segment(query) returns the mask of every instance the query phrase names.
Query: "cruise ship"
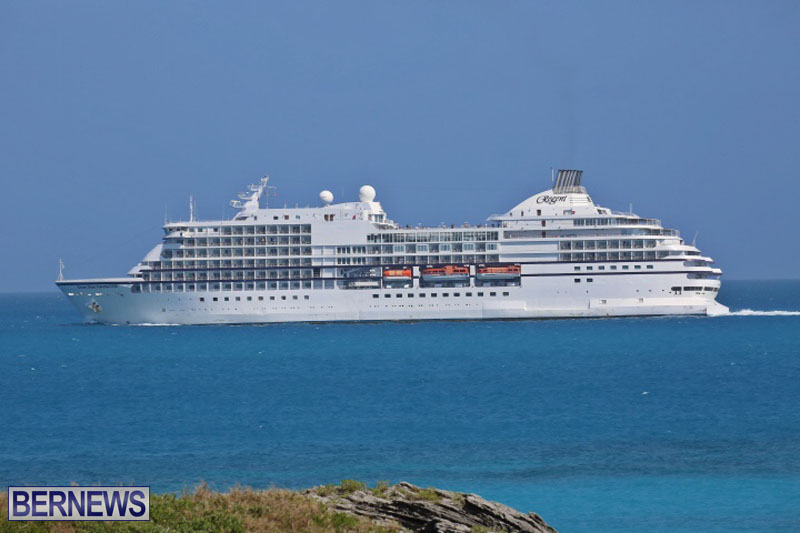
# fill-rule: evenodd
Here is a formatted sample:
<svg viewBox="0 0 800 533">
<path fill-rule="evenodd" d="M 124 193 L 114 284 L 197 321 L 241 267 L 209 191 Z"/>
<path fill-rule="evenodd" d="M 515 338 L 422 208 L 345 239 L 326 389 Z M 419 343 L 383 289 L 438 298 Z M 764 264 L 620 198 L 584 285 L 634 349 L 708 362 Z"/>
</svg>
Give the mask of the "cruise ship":
<svg viewBox="0 0 800 533">
<path fill-rule="evenodd" d="M 335 203 L 331 191 L 321 191 L 317 206 L 299 208 L 261 206 L 269 178 L 264 178 L 232 202 L 237 211 L 231 220 L 199 221 L 191 213 L 188 221 L 165 223 L 163 238 L 125 277 L 65 280 L 60 272 L 57 284 L 87 322 L 119 324 L 226 324 L 290 322 L 514 319 L 667 315 L 712 315 L 725 313 L 728 309 L 716 301 L 722 272 L 692 244 L 685 243 L 676 230 L 664 228 L 659 220 L 611 210 L 595 204 L 581 184 L 582 170 L 559 170 L 550 189 L 529 197 L 506 212 L 489 216 L 483 225 L 404 226 L 390 220 L 369 184 L 358 190 L 358 201 Z"/>
</svg>

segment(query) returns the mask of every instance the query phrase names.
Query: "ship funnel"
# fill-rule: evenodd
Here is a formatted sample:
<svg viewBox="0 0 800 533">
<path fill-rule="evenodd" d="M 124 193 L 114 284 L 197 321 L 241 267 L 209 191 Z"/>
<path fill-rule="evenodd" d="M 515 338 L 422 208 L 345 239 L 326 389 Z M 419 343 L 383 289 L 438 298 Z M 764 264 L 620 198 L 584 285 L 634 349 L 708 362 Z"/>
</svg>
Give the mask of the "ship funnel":
<svg viewBox="0 0 800 533">
<path fill-rule="evenodd" d="M 585 188 L 581 186 L 582 170 L 569 170 L 559 169 L 555 184 L 552 191 L 556 194 L 573 193 L 586 193 Z"/>
</svg>

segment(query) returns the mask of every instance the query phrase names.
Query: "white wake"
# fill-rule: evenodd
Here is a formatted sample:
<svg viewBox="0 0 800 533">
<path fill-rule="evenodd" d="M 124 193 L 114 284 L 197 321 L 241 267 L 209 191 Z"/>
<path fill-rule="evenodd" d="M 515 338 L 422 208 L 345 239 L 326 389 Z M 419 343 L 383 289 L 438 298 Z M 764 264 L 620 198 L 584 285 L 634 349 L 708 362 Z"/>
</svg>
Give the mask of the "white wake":
<svg viewBox="0 0 800 533">
<path fill-rule="evenodd" d="M 764 310 L 742 309 L 741 310 L 729 311 L 715 316 L 800 316 L 800 311 L 792 310 Z"/>
</svg>

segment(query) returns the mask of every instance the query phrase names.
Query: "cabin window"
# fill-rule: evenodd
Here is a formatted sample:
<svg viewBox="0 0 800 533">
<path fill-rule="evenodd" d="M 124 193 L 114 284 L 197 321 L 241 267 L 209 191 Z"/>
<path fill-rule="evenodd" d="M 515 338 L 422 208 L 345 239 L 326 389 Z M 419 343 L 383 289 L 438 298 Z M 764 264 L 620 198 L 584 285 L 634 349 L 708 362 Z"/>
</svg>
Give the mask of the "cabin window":
<svg viewBox="0 0 800 533">
<path fill-rule="evenodd" d="M 490 292 L 490 296 L 492 297 L 496 296 L 496 292 Z"/>
<path fill-rule="evenodd" d="M 647 269 L 652 269 L 655 267 L 652 265 L 647 265 Z"/>
<path fill-rule="evenodd" d="M 470 292 L 468 292 L 466 293 L 465 294 L 466 297 L 471 297 L 472 295 L 472 293 Z"/>
<path fill-rule="evenodd" d="M 200 297 L 200 302 L 204 302 L 205 300 L 205 298 L 204 297 Z"/>
<path fill-rule="evenodd" d="M 378 294 L 374 294 L 371 296 L 375 299 L 379 298 L 379 295 Z"/>
<path fill-rule="evenodd" d="M 593 282 L 593 278 L 587 278 L 587 283 L 591 283 Z"/>
<path fill-rule="evenodd" d="M 503 296 L 509 296 L 509 292 L 503 292 Z"/>
<path fill-rule="evenodd" d="M 574 283 L 579 283 L 581 282 L 580 278 L 574 278 Z"/>
<path fill-rule="evenodd" d="M 484 293 L 482 292 L 478 292 L 477 295 L 479 297 L 483 297 L 484 295 Z"/>
<path fill-rule="evenodd" d="M 579 266 L 575 266 L 574 269 L 574 271 L 580 271 L 581 267 Z"/>
<path fill-rule="evenodd" d="M 542 212 L 541 209 L 537 209 L 536 214 L 538 215 L 536 216 L 541 216 Z"/>
<path fill-rule="evenodd" d="M 216 297 L 214 297 L 212 298 L 214 302 L 217 302 L 218 300 L 218 298 Z"/>
</svg>

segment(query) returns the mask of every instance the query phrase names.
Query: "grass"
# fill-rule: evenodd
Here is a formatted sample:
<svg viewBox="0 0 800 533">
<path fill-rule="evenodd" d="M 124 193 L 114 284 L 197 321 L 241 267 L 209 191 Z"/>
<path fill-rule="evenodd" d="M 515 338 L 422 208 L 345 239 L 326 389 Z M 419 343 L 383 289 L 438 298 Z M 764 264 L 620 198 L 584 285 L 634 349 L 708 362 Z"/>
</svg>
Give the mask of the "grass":
<svg viewBox="0 0 800 533">
<path fill-rule="evenodd" d="M 8 496 L 6 492 L 0 493 L 0 533 L 11 532 L 43 532 L 66 533 L 119 531 L 130 532 L 152 532 L 175 533 L 214 532 L 241 533 L 253 531 L 261 531 L 273 533 L 364 533 L 401 531 L 399 527 L 391 527 L 349 514 L 335 512 L 312 498 L 294 491 L 275 489 L 260 491 L 237 488 L 225 493 L 214 492 L 203 484 L 196 491 L 180 495 L 168 494 L 151 494 L 151 520 L 147 522 L 8 522 Z M 366 486 L 362 483 L 346 479 L 339 487 L 331 486 L 337 492 L 363 490 Z"/>
</svg>

